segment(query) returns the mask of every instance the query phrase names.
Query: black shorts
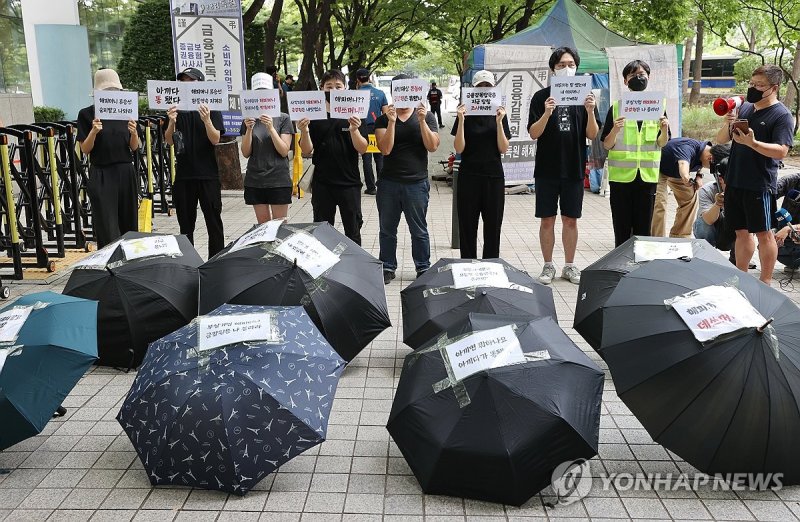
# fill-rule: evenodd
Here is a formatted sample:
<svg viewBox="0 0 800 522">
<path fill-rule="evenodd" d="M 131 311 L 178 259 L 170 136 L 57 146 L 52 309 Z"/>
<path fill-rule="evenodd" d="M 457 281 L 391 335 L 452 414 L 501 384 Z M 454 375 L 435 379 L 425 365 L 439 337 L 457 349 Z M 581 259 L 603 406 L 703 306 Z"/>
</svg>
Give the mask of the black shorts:
<svg viewBox="0 0 800 522">
<path fill-rule="evenodd" d="M 584 178 L 578 179 L 546 178 L 535 178 L 535 196 L 536 200 L 535 217 L 544 218 L 556 216 L 560 207 L 561 215 L 572 218 L 580 218 L 582 213 L 582 205 L 584 193 Z"/>
<path fill-rule="evenodd" d="M 284 205 L 291 204 L 292 191 L 292 187 L 262 188 L 244 187 L 244 199 L 246 204 L 251 205 L 267 204 L 274 205 Z"/>
<path fill-rule="evenodd" d="M 777 207 L 775 196 L 769 192 L 758 192 L 727 186 L 724 195 L 724 208 L 726 223 L 732 230 L 746 230 L 753 233 L 763 232 L 771 229 L 773 217 Z"/>
</svg>

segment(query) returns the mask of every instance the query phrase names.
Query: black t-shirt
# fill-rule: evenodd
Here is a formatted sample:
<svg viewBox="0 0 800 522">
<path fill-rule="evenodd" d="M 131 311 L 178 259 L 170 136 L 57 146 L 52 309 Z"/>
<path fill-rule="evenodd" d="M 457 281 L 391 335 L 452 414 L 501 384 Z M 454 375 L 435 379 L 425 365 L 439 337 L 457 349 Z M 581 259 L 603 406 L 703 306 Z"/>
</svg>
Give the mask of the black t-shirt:
<svg viewBox="0 0 800 522">
<path fill-rule="evenodd" d="M 584 106 L 557 106 L 550 117 L 543 133 L 537 140 L 534 177 L 542 178 L 583 179 L 587 160 L 586 129 L 588 114 Z M 528 124 L 528 129 L 540 119 L 545 112 L 545 100 L 550 97 L 550 86 L 540 90 L 533 95 L 530 106 Z M 595 118 L 599 121 L 599 114 L 595 108 Z"/>
<path fill-rule="evenodd" d="M 420 128 L 420 124 L 415 111 L 413 111 L 405 122 L 398 117 L 395 124 L 394 144 L 391 153 L 384 156 L 384 166 L 379 178 L 403 182 L 415 182 L 426 179 L 428 175 L 428 152 L 424 145 Z M 425 121 L 431 131 L 438 133 L 438 127 L 435 116 L 429 111 L 426 115 Z M 388 119 L 387 115 L 382 115 L 376 120 L 375 129 L 386 129 L 388 125 Z"/>
<path fill-rule="evenodd" d="M 678 161 L 686 161 L 689 165 L 689 172 L 695 172 L 702 167 L 701 157 L 706 147 L 710 142 L 696 140 L 691 138 L 679 137 L 668 141 L 664 147 L 662 147 L 660 165 L 660 173 L 673 178 L 680 178 L 680 174 L 678 166 Z"/>
<path fill-rule="evenodd" d="M 197 111 L 179 111 L 175 127 L 177 131 L 181 132 L 184 145 L 184 152 L 176 156 L 176 180 L 193 179 L 219 179 L 218 168 L 213 144 L 209 141 L 203 121 Z M 213 126 L 223 134 L 225 130 L 221 113 L 213 110 L 210 115 Z"/>
<path fill-rule="evenodd" d="M 476 175 L 498 178 L 504 177 L 501 155 L 497 147 L 497 124 L 495 116 L 487 115 L 477 115 L 475 116 L 465 116 L 464 121 L 464 133 L 465 147 L 461 155 L 459 174 Z M 507 117 L 502 119 L 503 131 L 507 138 L 511 138 Z M 459 127 L 459 120 L 457 117 L 450 133 L 455 136 Z"/>
<path fill-rule="evenodd" d="M 442 91 L 437 88 L 431 88 L 428 93 L 427 98 L 431 106 L 432 105 L 439 105 L 442 100 Z"/>
<path fill-rule="evenodd" d="M 736 188 L 758 192 L 768 191 L 775 194 L 777 189 L 777 173 L 779 161 L 765 156 L 747 146 L 732 141 L 726 184 Z M 739 119 L 748 119 L 750 128 L 754 131 L 755 140 L 766 143 L 793 146 L 793 130 L 794 124 L 790 111 L 781 103 L 777 103 L 765 108 L 756 111 L 753 104 L 746 103 L 740 108 Z"/>
<path fill-rule="evenodd" d="M 133 157 L 130 148 L 130 133 L 127 126 L 129 122 L 120 120 L 103 120 L 103 130 L 96 135 L 93 149 L 90 154 L 90 161 L 93 166 L 99 167 L 122 163 L 132 163 Z M 91 129 L 94 116 L 94 105 L 79 110 L 77 121 L 77 140 L 81 142 L 86 140 Z"/>
<path fill-rule="evenodd" d="M 349 130 L 349 122 L 345 119 L 329 119 L 311 121 L 309 125 L 309 136 L 313 146 L 313 163 L 315 167 L 313 182 L 336 186 L 362 186 L 358 165 L 358 153 L 354 146 Z"/>
</svg>

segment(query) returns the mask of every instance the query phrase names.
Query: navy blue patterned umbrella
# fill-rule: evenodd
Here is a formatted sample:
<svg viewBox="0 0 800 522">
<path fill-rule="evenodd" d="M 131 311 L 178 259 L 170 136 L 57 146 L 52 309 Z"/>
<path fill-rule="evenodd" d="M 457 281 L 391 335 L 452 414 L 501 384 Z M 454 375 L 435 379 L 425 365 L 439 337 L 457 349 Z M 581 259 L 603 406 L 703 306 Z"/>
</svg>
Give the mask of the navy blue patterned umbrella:
<svg viewBox="0 0 800 522">
<path fill-rule="evenodd" d="M 331 347 L 301 307 L 278 307 L 223 305 L 179 330 L 151 344 L 144 361 L 117 418 L 131 440 L 153 485 L 178 485 L 220 490 L 242 495 L 285 462 L 325 440 L 328 418 L 339 377 L 346 363 Z"/>
</svg>

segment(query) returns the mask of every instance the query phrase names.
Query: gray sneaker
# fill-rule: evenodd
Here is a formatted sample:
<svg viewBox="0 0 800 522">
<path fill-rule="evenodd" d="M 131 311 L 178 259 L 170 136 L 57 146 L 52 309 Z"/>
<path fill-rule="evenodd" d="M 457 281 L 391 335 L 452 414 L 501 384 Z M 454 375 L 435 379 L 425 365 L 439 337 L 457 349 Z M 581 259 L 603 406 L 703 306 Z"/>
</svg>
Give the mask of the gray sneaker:
<svg viewBox="0 0 800 522">
<path fill-rule="evenodd" d="M 548 285 L 552 282 L 556 275 L 556 270 L 554 265 L 545 265 L 541 273 L 538 277 L 538 281 L 543 284 Z"/>
<path fill-rule="evenodd" d="M 564 279 L 569 281 L 574 284 L 579 284 L 580 280 L 581 272 L 577 267 L 573 266 L 565 266 L 562 271 L 561 277 Z"/>
</svg>

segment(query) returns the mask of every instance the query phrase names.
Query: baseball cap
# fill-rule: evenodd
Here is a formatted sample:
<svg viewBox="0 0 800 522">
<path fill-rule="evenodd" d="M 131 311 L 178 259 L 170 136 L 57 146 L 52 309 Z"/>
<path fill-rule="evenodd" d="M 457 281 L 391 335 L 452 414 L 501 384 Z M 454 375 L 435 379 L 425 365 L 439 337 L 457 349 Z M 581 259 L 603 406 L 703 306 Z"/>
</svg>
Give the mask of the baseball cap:
<svg viewBox="0 0 800 522">
<path fill-rule="evenodd" d="M 356 71 L 355 75 L 357 79 L 362 80 L 368 80 L 371 74 L 369 69 L 363 68 L 361 68 Z"/>
<path fill-rule="evenodd" d="M 179 72 L 177 76 L 177 80 L 181 80 L 185 77 L 193 80 L 200 81 L 204 81 L 205 79 L 204 73 L 198 69 L 194 68 L 187 68 Z"/>
<path fill-rule="evenodd" d="M 482 83 L 488 83 L 492 86 L 495 86 L 495 80 L 494 75 L 490 72 L 486 70 L 480 70 L 473 75 L 472 82 L 473 87 Z"/>
<path fill-rule="evenodd" d="M 107 69 L 100 69 L 95 73 L 94 80 L 94 86 L 95 90 L 123 90 L 118 74 L 115 70 L 106 68 Z"/>
<path fill-rule="evenodd" d="M 253 90 L 264 89 L 272 89 L 274 86 L 274 80 L 272 76 L 266 73 L 260 72 L 254 74 L 251 78 L 251 87 Z"/>
<path fill-rule="evenodd" d="M 401 73 L 397 75 L 392 78 L 392 81 L 399 80 L 412 79 L 412 77 L 410 75 Z"/>
</svg>

